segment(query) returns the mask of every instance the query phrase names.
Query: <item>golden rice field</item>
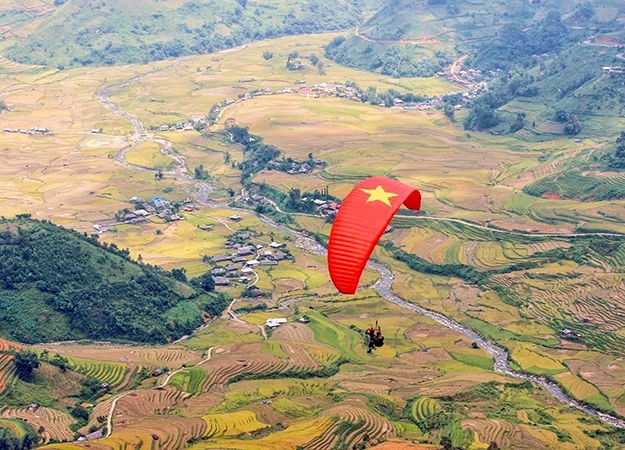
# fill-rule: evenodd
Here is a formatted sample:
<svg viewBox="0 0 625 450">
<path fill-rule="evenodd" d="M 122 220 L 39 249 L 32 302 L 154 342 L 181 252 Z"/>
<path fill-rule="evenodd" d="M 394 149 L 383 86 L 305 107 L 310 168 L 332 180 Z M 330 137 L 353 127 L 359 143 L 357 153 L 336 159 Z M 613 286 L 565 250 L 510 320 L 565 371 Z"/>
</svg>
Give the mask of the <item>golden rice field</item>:
<svg viewBox="0 0 625 450">
<path fill-rule="evenodd" d="M 465 337 L 417 315 L 382 301 L 370 287 L 378 275 L 367 269 L 357 297 L 337 295 L 328 278 L 325 258 L 306 254 L 289 243 L 289 236 L 246 214 L 241 222 L 228 221 L 231 210 L 203 206 L 171 224 L 154 218 L 142 225 L 121 225 L 101 238 L 165 268 L 185 267 L 190 278 L 210 269 L 201 258 L 225 252 L 224 245 L 234 231 L 250 228 L 260 233 L 253 243 L 281 241 L 295 258 L 258 271 L 258 286 L 272 297 L 261 300 L 271 306 L 298 299 L 286 309 L 241 315 L 236 319 L 220 318 L 181 344 L 154 348 L 118 345 L 72 344 L 35 346 L 68 357 L 74 371 L 117 386 L 118 401 L 108 395 L 88 408 L 91 414 L 87 427 L 100 425 L 96 418 L 112 414 L 112 436 L 88 443 L 50 444 L 47 448 L 136 449 L 228 448 L 233 449 L 301 448 L 322 450 L 338 446 L 374 445 L 388 438 L 415 437 L 436 444 L 443 432 L 422 433 L 416 423 L 441 411 L 445 398 L 467 392 L 480 383 L 515 381 L 493 371 L 490 357 Z M 275 171 L 261 171 L 254 177 L 283 191 L 325 189 L 341 199 L 355 182 L 368 175 L 393 176 L 422 190 L 425 217 L 399 217 L 392 222 L 395 230 L 383 239 L 429 263 L 468 265 L 480 270 L 500 270 L 515 264 L 536 263 L 532 268 L 497 274 L 481 286 L 457 278 L 416 271 L 393 259 L 390 251 L 377 247 L 373 256 L 394 269 L 394 292 L 407 300 L 455 319 L 508 347 L 514 366 L 536 374 L 550 374 L 576 398 L 625 415 L 625 364 L 612 353 L 622 350 L 625 246 L 609 253 L 588 249 L 579 260 L 541 261 L 544 253 L 569 250 L 580 244 L 568 237 L 548 238 L 499 233 L 488 228 L 565 234 L 579 225 L 625 232 L 623 201 L 587 202 L 529 197 L 520 190 L 532 180 L 558 172 L 571 158 L 603 142 L 587 140 L 575 145 L 563 138 L 532 145 L 524 136 L 497 136 L 463 131 L 438 112 L 385 109 L 334 99 L 306 99 L 293 94 L 258 96 L 228 107 L 221 118 L 245 126 L 298 161 L 310 154 L 325 160 L 328 166 L 298 177 Z M 96 92 L 104 86 L 172 64 L 171 60 L 146 66 L 28 71 L 13 65 L 0 78 L 3 99 L 15 110 L 2 113 L 3 126 L 12 128 L 49 127 L 55 134 L 48 136 L 3 133 L 0 138 L 4 164 L 0 165 L 0 208 L 6 216 L 24 212 L 90 233 L 94 223 L 111 221 L 133 196 L 183 201 L 194 196 L 193 187 L 168 175 L 158 182 L 150 172 L 138 172 L 115 163 L 111 156 L 132 141 L 132 125 L 98 104 Z M 240 51 L 200 56 L 112 93 L 112 100 L 139 117 L 146 127 L 204 117 L 213 104 L 253 89 L 290 87 L 302 76 L 308 84 L 350 80 L 382 90 L 398 86 L 417 94 L 439 95 L 459 88 L 439 79 L 397 80 L 326 64 L 326 76 L 310 70 L 294 73 L 284 69 L 285 54 L 297 49 L 301 55 L 320 54 L 332 35 L 292 37 L 251 44 Z M 517 419 L 502 417 L 488 400 L 470 406 L 453 432 L 474 431 L 473 449 L 497 442 L 501 448 L 599 448 L 603 444 L 583 432 L 607 427 L 579 420 L 583 414 L 563 407 L 537 387 L 527 394 L 505 397 L 519 412 Z M 225 135 L 190 132 L 158 132 L 155 137 L 172 142 L 172 151 L 185 159 L 189 173 L 200 164 L 210 173 L 211 199 L 228 202 L 228 187 L 238 193 L 242 187 L 237 163 L 245 157 L 240 146 L 229 143 Z M 46 429 L 43 442 L 73 440 L 66 405 L 53 400 L 34 414 L 21 406 L 2 409 L 3 418 L 23 418 Z M 127 155 L 129 163 L 169 171 L 172 160 L 161 153 L 160 146 L 151 141 L 134 148 Z M 368 355 L 362 331 L 379 319 L 387 340 L 385 346 Z M 0 394 L 18 386 L 10 355 L 0 353 Z M 183 369 L 178 373 L 145 380 L 131 389 L 136 367 Z M 298 216 L 294 219 L 305 229 L 327 235 L 331 226 L 318 217 Z M 583 342 L 564 341 L 557 335 L 560 327 L 576 325 L 583 331 Z M 259 328 L 271 317 L 286 317 L 290 321 L 265 337 Z M 536 409 L 553 416 L 553 427 L 535 420 Z M 402 414 L 408 400 L 417 396 L 424 400 L 413 403 L 412 420 Z M 547 134 L 559 131 L 555 123 L 541 122 L 537 128 Z M 241 282 L 231 289 L 219 288 L 237 298 L 246 286 Z M 566 442 L 552 430 L 558 426 L 571 435 Z M 276 58 L 264 62 L 262 51 L 273 50 Z M 433 219 L 462 219 L 472 225 Z M 198 228 L 203 223 L 214 227 L 209 233 Z M 243 76 L 254 77 L 253 83 L 239 83 Z M 309 324 L 295 322 L 306 313 Z M 13 345 L 0 341 L 0 351 Z"/>
</svg>

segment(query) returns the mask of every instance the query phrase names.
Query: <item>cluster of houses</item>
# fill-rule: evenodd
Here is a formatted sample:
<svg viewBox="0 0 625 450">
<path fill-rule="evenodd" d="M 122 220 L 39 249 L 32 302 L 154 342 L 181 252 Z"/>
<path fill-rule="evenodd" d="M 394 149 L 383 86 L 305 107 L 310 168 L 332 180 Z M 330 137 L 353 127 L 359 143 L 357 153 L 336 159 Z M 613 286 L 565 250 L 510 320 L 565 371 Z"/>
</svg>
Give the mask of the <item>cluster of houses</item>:
<svg viewBox="0 0 625 450">
<path fill-rule="evenodd" d="M 285 318 L 270 318 L 266 320 L 265 327 L 271 329 L 277 328 L 278 327 L 283 324 L 287 323 L 287 319 Z M 306 324 L 310 322 L 309 318 L 303 317 L 299 319 L 298 318 L 298 322 Z"/>
<path fill-rule="evenodd" d="M 314 167 L 321 167 L 325 166 L 325 162 L 319 158 L 318 158 L 304 162 L 293 162 L 289 163 L 272 160 L 268 161 L 265 167 L 268 170 L 284 170 L 287 174 L 291 175 L 302 174 L 307 174 L 313 171 Z"/>
<path fill-rule="evenodd" d="M 129 222 L 134 224 L 146 221 L 148 216 L 155 215 L 163 220 L 172 221 L 176 221 L 185 220 L 184 216 L 172 211 L 171 203 L 159 197 L 155 197 L 150 201 L 137 197 L 132 197 L 129 201 L 135 205 L 136 209 L 123 215 L 121 218 L 123 222 Z M 186 201 L 183 208 L 183 211 L 190 212 L 196 209 L 195 205 L 189 201 Z"/>
<path fill-rule="evenodd" d="M 335 216 L 340 208 L 340 204 L 335 202 L 330 202 L 325 200 L 319 199 L 310 199 L 304 196 L 302 199 L 303 202 L 310 201 L 315 204 L 318 211 L 321 215 L 328 216 Z"/>
<path fill-rule="evenodd" d="M 184 123 L 180 122 L 171 125 L 167 124 L 163 124 L 157 129 L 161 132 L 176 131 L 192 131 L 195 129 L 195 125 L 200 125 L 200 128 L 202 128 L 208 123 L 204 119 L 198 118 L 193 118 L 188 122 Z"/>
<path fill-rule="evenodd" d="M 612 66 L 614 67 L 602 67 L 603 73 L 610 74 L 625 74 L 625 68 L 616 66 Z"/>
<path fill-rule="evenodd" d="M 32 127 L 34 128 L 26 129 L 18 129 L 4 128 L 4 132 L 7 133 L 18 133 L 32 135 L 53 135 L 53 133 L 50 129 L 46 128 L 38 127 Z"/>
<path fill-rule="evenodd" d="M 256 96 L 282 94 L 295 94 L 303 97 L 312 98 L 320 98 L 335 97 L 353 100 L 360 102 L 361 100 L 357 89 L 353 87 L 349 87 L 342 84 L 332 83 L 334 82 L 315 84 L 311 86 L 306 85 L 304 80 L 298 80 L 297 83 L 301 86 L 294 88 L 290 87 L 286 87 L 282 89 L 274 90 L 269 88 L 254 90 L 239 96 L 242 101 L 249 100 Z"/>
<path fill-rule="evenodd" d="M 298 80 L 305 84 L 295 88 L 287 87 L 283 89 L 273 90 L 269 88 L 253 90 L 240 95 L 240 100 L 245 101 L 261 95 L 294 94 L 308 98 L 324 98 L 333 97 L 350 100 L 357 102 L 362 102 L 361 93 L 354 87 L 348 86 L 331 82 L 316 84 L 310 86 L 306 85 L 304 80 Z M 440 106 L 443 102 L 443 96 L 438 98 L 428 99 L 418 102 L 405 102 L 399 98 L 395 98 L 391 107 L 396 109 L 417 110 L 425 110 L 434 109 Z M 488 85 L 485 81 L 477 82 L 470 76 L 467 78 L 452 77 L 452 80 L 464 85 L 470 89 L 463 93 L 463 102 L 467 102 L 478 97 L 479 93 L 488 89 Z M 386 107 L 386 103 L 381 103 L 377 106 Z M 473 69 L 469 69 L 465 74 L 470 74 Z M 213 114 L 217 105 L 216 104 L 210 114 Z M 455 109 L 460 109 L 462 105 L 457 105 Z"/>
<path fill-rule="evenodd" d="M 570 340 L 578 340 L 582 338 L 582 335 L 579 333 L 574 331 L 567 328 L 565 328 L 559 330 L 559 334 L 562 338 Z"/>
<path fill-rule="evenodd" d="M 240 282 L 247 282 L 250 280 L 249 275 L 254 273 L 253 267 L 264 266 L 276 266 L 281 261 L 286 259 L 288 255 L 284 252 L 279 250 L 283 245 L 274 241 L 268 245 L 271 250 L 263 250 L 263 245 L 255 245 L 248 243 L 244 244 L 228 241 L 224 244 L 224 248 L 233 252 L 218 254 L 208 259 L 208 263 L 219 264 L 210 271 L 216 286 L 227 286 L 231 284 L 231 280 L 236 279 Z M 239 238 L 243 239 L 251 237 L 250 233 L 244 232 L 237 234 Z M 258 296 L 263 295 L 258 288 L 250 296 Z"/>
</svg>

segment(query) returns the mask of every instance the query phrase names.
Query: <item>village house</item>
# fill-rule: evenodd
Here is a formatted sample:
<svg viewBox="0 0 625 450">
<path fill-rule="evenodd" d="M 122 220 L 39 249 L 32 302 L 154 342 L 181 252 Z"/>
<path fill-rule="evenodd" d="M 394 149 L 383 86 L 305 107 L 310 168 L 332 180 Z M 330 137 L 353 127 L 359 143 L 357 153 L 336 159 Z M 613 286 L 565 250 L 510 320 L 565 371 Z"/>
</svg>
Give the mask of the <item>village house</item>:
<svg viewBox="0 0 625 450">
<path fill-rule="evenodd" d="M 276 328 L 285 323 L 287 323 L 287 319 L 285 318 L 271 318 L 266 320 L 266 322 L 265 326 L 268 328 Z"/>
<path fill-rule="evenodd" d="M 94 224 L 93 227 L 98 233 L 109 232 L 107 231 L 112 231 L 112 228 L 109 226 Z"/>
<path fill-rule="evenodd" d="M 281 251 L 277 251 L 272 256 L 275 261 L 280 261 L 285 259 L 287 255 L 283 252 Z"/>
<path fill-rule="evenodd" d="M 269 245 L 269 247 L 274 248 L 274 249 L 281 248 L 283 244 L 282 244 L 275 242 L 271 242 Z"/>
<path fill-rule="evenodd" d="M 298 95 L 303 97 L 310 98 L 314 98 L 318 97 L 318 93 L 307 87 L 303 87 L 298 90 Z"/>
<path fill-rule="evenodd" d="M 245 257 L 241 256 L 237 256 L 232 258 L 232 263 L 244 263 L 248 260 Z"/>
<path fill-rule="evenodd" d="M 159 127 L 159 131 L 164 132 L 169 131 L 169 126 L 164 124 Z"/>
<path fill-rule="evenodd" d="M 254 273 L 253 269 L 249 267 L 244 267 L 241 269 L 241 273 L 247 274 Z"/>
<path fill-rule="evenodd" d="M 257 260 L 250 260 L 245 263 L 247 265 L 245 266 L 253 267 L 257 266 L 261 263 Z"/>
<path fill-rule="evenodd" d="M 262 266 L 274 266 L 278 265 L 278 262 L 274 260 L 268 259 L 260 261 L 259 265 Z"/>
<path fill-rule="evenodd" d="M 226 272 L 227 271 L 223 268 L 219 267 L 220 268 L 215 268 L 210 271 L 210 274 L 216 276 L 220 276 L 225 274 Z"/>
<path fill-rule="evenodd" d="M 212 231 L 212 226 L 206 224 L 202 224 L 198 226 L 198 228 L 204 231 Z"/>
<path fill-rule="evenodd" d="M 233 221 L 237 222 L 242 220 L 242 217 L 238 215 L 233 215 L 228 218 L 232 221 Z"/>
<path fill-rule="evenodd" d="M 230 285 L 230 281 L 228 279 L 221 277 L 213 277 L 215 285 L 218 286 L 226 286 Z"/>
<path fill-rule="evenodd" d="M 211 258 L 211 262 L 217 263 L 219 262 L 228 261 L 232 259 L 234 257 L 231 255 L 225 255 L 217 254 L 219 255 L 215 255 Z"/>
<path fill-rule="evenodd" d="M 250 287 L 244 294 L 247 297 L 260 297 L 263 295 L 261 290 L 257 287 L 255 286 Z"/>
<path fill-rule="evenodd" d="M 569 329 L 565 328 L 559 330 L 559 335 L 563 338 L 573 340 L 577 340 L 582 338 L 581 334 Z"/>
<path fill-rule="evenodd" d="M 95 431 L 84 436 L 84 440 L 88 441 L 102 438 L 104 435 L 103 430 L 101 429 L 96 431 Z"/>
<path fill-rule="evenodd" d="M 238 256 L 247 256 L 251 255 L 255 253 L 255 248 L 252 246 L 242 246 L 237 249 L 236 254 Z"/>
<path fill-rule="evenodd" d="M 138 209 L 134 211 L 134 214 L 138 216 L 144 217 L 148 217 L 150 214 L 144 209 Z"/>
</svg>

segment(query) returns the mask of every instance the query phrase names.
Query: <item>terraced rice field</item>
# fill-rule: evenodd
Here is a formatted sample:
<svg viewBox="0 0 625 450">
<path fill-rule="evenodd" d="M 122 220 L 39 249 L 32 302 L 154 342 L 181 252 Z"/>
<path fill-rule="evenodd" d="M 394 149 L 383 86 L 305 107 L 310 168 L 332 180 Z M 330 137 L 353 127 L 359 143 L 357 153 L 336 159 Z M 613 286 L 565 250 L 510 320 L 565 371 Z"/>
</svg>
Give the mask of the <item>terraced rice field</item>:
<svg viewBox="0 0 625 450">
<path fill-rule="evenodd" d="M 298 342 L 311 344 L 315 344 L 314 335 L 310 328 L 303 324 L 299 323 L 288 323 L 279 327 L 278 329 L 274 331 L 273 336 L 278 340 Z"/>
<path fill-rule="evenodd" d="M 301 345 L 281 343 L 288 358 L 284 359 L 273 355 L 259 352 L 263 343 L 241 343 L 221 346 L 212 359 L 199 367 L 205 367 L 209 373 L 208 377 L 201 391 L 208 391 L 214 386 L 223 386 L 230 380 L 238 375 L 249 373 L 258 376 L 262 374 L 277 373 L 283 372 L 288 370 L 298 372 L 318 369 L 322 366 L 306 351 L 307 345 Z"/>
<path fill-rule="evenodd" d="M 312 450 L 323 450 L 331 448 L 338 443 L 345 448 L 351 448 L 355 445 L 367 442 L 375 442 L 382 438 L 389 438 L 395 436 L 395 426 L 387 419 L 372 412 L 363 405 L 361 398 L 350 398 L 344 402 L 323 412 L 323 416 L 333 418 L 333 425 L 324 432 L 306 444 L 305 449 Z M 362 439 L 367 435 L 368 439 Z"/>
<path fill-rule="evenodd" d="M 206 437 L 233 436 L 242 433 L 247 433 L 268 427 L 269 425 L 258 421 L 254 413 L 247 411 L 241 411 L 227 414 L 215 414 L 207 415 L 202 418 L 207 425 L 204 435 Z"/>
<path fill-rule="evenodd" d="M 0 428 L 6 428 L 10 430 L 15 436 L 20 437 L 24 436 L 27 431 L 27 427 L 25 423 L 21 420 L 9 419 L 0 419 Z"/>
<path fill-rule="evenodd" d="M 124 380 L 129 369 L 127 365 L 121 363 L 117 363 L 98 361 L 71 357 L 68 358 L 70 366 L 79 373 L 93 377 L 101 382 L 107 382 L 111 387 L 115 387 L 121 384 Z"/>
<path fill-rule="evenodd" d="M 208 374 L 206 370 L 200 367 L 193 367 L 177 373 L 170 379 L 169 384 L 179 389 L 191 394 L 200 393 L 208 377 Z"/>
<path fill-rule="evenodd" d="M 497 419 L 472 419 L 462 421 L 462 429 L 470 428 L 478 434 L 481 442 L 485 443 L 496 442 L 500 448 L 513 448 L 521 450 L 527 450 L 546 449 L 545 443 L 535 437 L 522 425 L 516 425 L 506 421 Z"/>
<path fill-rule="evenodd" d="M 45 444 L 52 439 L 60 442 L 71 441 L 75 438 L 69 427 L 76 420 L 65 412 L 41 406 L 35 411 L 31 411 L 27 408 L 6 408 L 1 411 L 1 418 L 24 420 L 32 425 L 36 431 L 41 427 L 45 428 L 44 429 L 43 435 Z"/>
<path fill-rule="evenodd" d="M 52 344 L 42 344 L 33 346 L 39 350 L 46 350 L 51 353 L 58 353 L 64 356 L 85 359 L 89 359 L 94 354 L 98 354 L 98 361 L 106 361 L 116 363 L 133 364 L 152 367 L 178 367 L 184 364 L 190 364 L 200 361 L 202 357 L 202 352 L 198 350 L 193 350 L 186 347 L 173 346 L 159 347 L 138 347 L 111 345 L 92 345 L 70 344 L 63 343 L 58 345 Z"/>
<path fill-rule="evenodd" d="M 433 415 L 441 411 L 441 408 L 437 401 L 431 398 L 427 397 L 419 397 L 413 404 L 411 410 L 412 415 L 414 419 L 418 422 L 422 422 L 426 420 Z"/>
<path fill-rule="evenodd" d="M 15 367 L 11 362 L 13 358 L 10 354 L 2 353 L 3 352 L 7 352 L 13 350 L 18 350 L 22 347 L 12 342 L 0 338 L 0 395 L 16 376 Z"/>
<path fill-rule="evenodd" d="M 179 407 L 185 394 L 181 391 L 173 387 L 165 386 L 167 387 L 146 390 L 134 391 L 125 396 L 118 401 L 115 414 L 115 425 L 129 424 L 136 420 L 146 416 L 151 416 L 155 414 L 168 414 L 168 412 Z"/>
</svg>

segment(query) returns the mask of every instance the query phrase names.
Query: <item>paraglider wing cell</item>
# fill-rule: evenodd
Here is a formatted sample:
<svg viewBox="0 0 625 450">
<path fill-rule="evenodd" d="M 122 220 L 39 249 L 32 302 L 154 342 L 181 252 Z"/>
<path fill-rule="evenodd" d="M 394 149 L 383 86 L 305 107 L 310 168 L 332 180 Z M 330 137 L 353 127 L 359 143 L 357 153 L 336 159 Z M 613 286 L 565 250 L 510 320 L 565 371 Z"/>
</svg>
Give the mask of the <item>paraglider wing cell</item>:
<svg viewBox="0 0 625 450">
<path fill-rule="evenodd" d="M 343 202 L 333 224 L 330 236 L 328 250 L 328 265 L 331 279 L 339 291 L 346 294 L 351 294 L 355 293 L 360 277 L 369 258 L 375 246 L 393 217 L 402 204 L 411 209 L 416 210 L 420 209 L 421 201 L 421 196 L 418 190 L 401 182 L 383 177 L 371 177 L 360 182 L 347 196 Z"/>
</svg>

